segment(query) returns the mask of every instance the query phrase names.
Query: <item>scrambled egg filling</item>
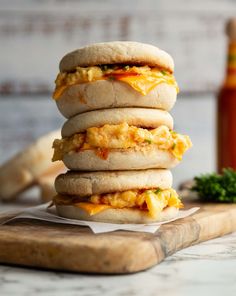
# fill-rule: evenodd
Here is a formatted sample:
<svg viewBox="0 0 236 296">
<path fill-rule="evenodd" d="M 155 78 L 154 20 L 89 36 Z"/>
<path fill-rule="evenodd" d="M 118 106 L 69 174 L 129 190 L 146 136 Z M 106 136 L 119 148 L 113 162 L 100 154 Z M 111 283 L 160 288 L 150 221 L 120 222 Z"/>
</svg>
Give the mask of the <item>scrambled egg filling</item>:
<svg viewBox="0 0 236 296">
<path fill-rule="evenodd" d="M 97 195 L 93 195 L 85 199 L 85 201 L 76 197 L 72 197 L 57 195 L 54 199 L 54 203 L 60 205 L 73 205 L 81 208 L 88 212 L 91 216 L 99 212 L 108 208 L 134 208 L 142 210 L 147 211 L 151 218 L 158 218 L 162 210 L 168 206 L 171 207 L 182 208 L 183 206 L 176 191 L 171 188 L 169 189 L 162 190 L 160 189 L 138 190 L 131 190 L 120 192 Z"/>
<path fill-rule="evenodd" d="M 170 130 L 164 125 L 154 129 L 145 129 L 134 126 L 130 126 L 126 123 L 115 125 L 111 125 L 107 124 L 101 127 L 92 127 L 87 129 L 85 133 L 79 133 L 67 138 L 60 139 L 56 139 L 53 144 L 54 151 L 53 160 L 54 161 L 63 159 L 64 154 L 77 152 L 88 149 L 94 149 L 100 152 L 106 150 L 113 149 L 123 149 L 143 147 L 152 145 L 156 145 L 160 149 L 169 151 L 179 160 L 181 160 L 183 155 L 187 149 L 189 149 L 192 145 L 190 138 L 186 135 L 182 135 Z M 107 158 L 107 154 L 101 158 Z"/>
<path fill-rule="evenodd" d="M 52 97 L 57 100 L 62 94 L 67 87 L 78 84 L 100 80 L 106 80 L 106 79 L 123 81 L 139 92 L 143 95 L 147 95 L 151 90 L 161 83 L 166 83 L 173 86 L 178 90 L 178 86 L 173 75 L 166 71 L 161 70 L 157 68 L 152 68 L 148 66 L 129 66 L 107 65 L 102 66 L 82 67 L 76 67 L 75 71 L 70 73 L 64 72 L 60 72 L 57 77 L 55 81 L 56 87 Z"/>
</svg>

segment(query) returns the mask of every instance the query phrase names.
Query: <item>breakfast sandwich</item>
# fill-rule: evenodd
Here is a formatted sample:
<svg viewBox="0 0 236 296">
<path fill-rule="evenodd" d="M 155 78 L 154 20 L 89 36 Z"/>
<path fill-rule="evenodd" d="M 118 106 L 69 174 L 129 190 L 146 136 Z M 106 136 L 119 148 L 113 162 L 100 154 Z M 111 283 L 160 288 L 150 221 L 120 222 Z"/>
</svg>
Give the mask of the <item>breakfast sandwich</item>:
<svg viewBox="0 0 236 296">
<path fill-rule="evenodd" d="M 96 171 L 99 170 L 127 170 L 157 168 L 172 168 L 180 161 L 185 151 L 191 147 L 191 142 L 188 136 L 179 134 L 173 131 L 173 120 L 171 116 L 167 111 L 155 109 L 139 108 L 116 108 L 114 109 L 108 109 L 92 111 L 77 115 L 67 121 L 62 128 L 62 139 L 56 139 L 53 144 L 54 150 L 53 161 L 62 160 L 67 167 L 72 170 Z"/>
<path fill-rule="evenodd" d="M 130 171 L 102 172 L 69 172 L 58 176 L 55 181 L 55 188 L 58 194 L 54 197 L 53 201 L 60 216 L 73 219 L 96 221 L 114 223 L 146 223 L 162 221 L 174 218 L 177 214 L 179 209 L 183 206 L 176 191 L 172 187 L 172 175 L 169 170 L 157 169 L 151 169 L 149 170 Z"/>
<path fill-rule="evenodd" d="M 59 64 L 60 72 L 55 80 L 56 86 L 53 96 L 61 113 L 68 118 L 72 117 L 77 114 L 92 110 L 122 107 L 134 107 L 157 108 L 169 111 L 175 103 L 178 90 L 177 84 L 173 75 L 174 67 L 173 60 L 169 54 L 152 45 L 135 42 L 115 41 L 117 42 L 98 43 L 76 50 L 64 56 Z"/>
<path fill-rule="evenodd" d="M 121 42 L 117 41 L 90 45 L 72 52 L 63 57 L 60 63 L 60 72 L 55 80 L 56 86 L 53 95 L 59 110 L 67 119 L 62 128 L 61 137 L 56 139 L 53 143 L 54 152 L 53 161 L 63 161 L 69 171 L 58 176 L 55 181 L 56 194 L 53 201 L 59 215 L 67 218 L 115 223 L 144 223 L 168 220 L 176 216 L 179 209 L 183 206 L 177 193 L 172 187 L 172 175 L 168 169 L 175 167 L 181 160 L 184 154 L 192 145 L 190 138 L 175 131 L 172 117 L 168 112 L 175 103 L 178 90 L 178 86 L 173 75 L 174 64 L 170 55 L 154 46 L 135 42 Z"/>
</svg>

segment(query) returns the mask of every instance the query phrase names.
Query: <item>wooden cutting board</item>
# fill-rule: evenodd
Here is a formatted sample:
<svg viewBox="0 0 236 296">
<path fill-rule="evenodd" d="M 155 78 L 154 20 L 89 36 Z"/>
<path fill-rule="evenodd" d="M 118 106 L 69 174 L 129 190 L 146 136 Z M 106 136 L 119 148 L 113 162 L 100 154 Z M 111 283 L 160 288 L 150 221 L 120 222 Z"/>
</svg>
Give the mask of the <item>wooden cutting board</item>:
<svg viewBox="0 0 236 296">
<path fill-rule="evenodd" d="M 39 221 L 27 220 L 17 221 L 7 225 L 0 226 L 0 262 L 3 263 L 51 269 L 93 273 L 115 273 L 119 274 L 137 272 L 151 267 L 159 263 L 167 257 L 177 251 L 192 245 L 236 231 L 236 205 L 230 204 L 200 204 L 201 210 L 189 217 L 164 225 L 154 234 L 123 231 L 119 231 L 103 234 L 93 234 L 89 228 L 85 227 L 46 223 Z M 190 206 L 200 206 L 195 203 Z"/>
</svg>

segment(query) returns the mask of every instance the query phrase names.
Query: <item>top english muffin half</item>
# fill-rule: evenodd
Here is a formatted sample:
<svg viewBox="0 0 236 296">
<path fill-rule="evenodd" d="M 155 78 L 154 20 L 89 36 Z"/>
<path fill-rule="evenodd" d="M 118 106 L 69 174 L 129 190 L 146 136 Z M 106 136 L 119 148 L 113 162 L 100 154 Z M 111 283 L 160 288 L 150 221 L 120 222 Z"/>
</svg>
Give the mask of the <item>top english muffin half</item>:
<svg viewBox="0 0 236 296">
<path fill-rule="evenodd" d="M 67 118 L 73 117 L 74 115 L 93 110 L 102 109 L 124 107 L 137 107 L 163 109 L 168 111 L 172 108 L 176 100 L 176 96 L 178 91 L 178 87 L 173 75 L 174 67 L 173 59 L 164 51 L 152 45 L 135 42 L 115 41 L 116 42 L 99 43 L 84 47 L 69 53 L 63 57 L 60 63 L 60 72 L 55 80 L 56 86 L 53 96 L 61 113 Z"/>
</svg>

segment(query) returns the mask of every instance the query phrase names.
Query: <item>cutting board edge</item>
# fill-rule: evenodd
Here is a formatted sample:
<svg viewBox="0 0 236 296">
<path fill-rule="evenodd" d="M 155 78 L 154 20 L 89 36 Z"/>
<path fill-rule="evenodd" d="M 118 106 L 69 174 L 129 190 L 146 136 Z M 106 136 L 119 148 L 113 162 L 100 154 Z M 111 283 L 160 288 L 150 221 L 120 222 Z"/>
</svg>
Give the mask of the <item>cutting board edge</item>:
<svg viewBox="0 0 236 296">
<path fill-rule="evenodd" d="M 9 259 L 1 257 L 1 251 L 0 254 L 0 262 L 7 264 L 16 264 L 22 266 L 38 267 L 45 269 L 61 270 L 84 273 L 111 274 L 128 274 L 149 269 L 162 261 L 167 257 L 180 250 L 199 243 L 231 233 L 236 230 L 236 208 L 215 212 L 206 211 L 199 215 L 197 213 L 192 216 L 164 225 L 160 228 L 164 228 L 163 232 L 169 228 L 170 233 L 173 232 L 176 238 L 182 233 L 186 240 L 187 232 L 191 231 L 192 227 L 191 223 L 194 223 L 200 227 L 199 233 L 199 237 L 194 236 L 184 244 L 184 240 L 182 244 L 180 239 L 179 245 L 175 245 L 170 252 L 164 252 L 161 243 L 161 237 L 159 237 L 159 232 L 157 236 L 147 235 L 145 240 L 140 242 L 147 245 L 149 250 L 153 253 L 152 259 L 147 262 L 140 264 L 136 258 L 141 258 L 141 256 L 134 255 L 132 260 L 128 256 L 127 262 L 123 268 L 117 266 L 117 269 L 111 268 L 104 266 L 100 266 L 96 268 L 90 268 L 89 270 L 85 263 L 74 268 L 66 266 L 62 267 L 58 265 L 50 266 L 46 266 L 46 264 L 35 264 L 35 262 L 29 262 L 23 263 L 18 261 L 11 262 Z M 211 219 L 218 219 L 218 223 L 217 228 L 213 227 L 213 231 L 209 231 L 210 228 L 208 224 Z M 227 216 L 229 222 L 226 227 L 217 229 L 222 223 L 221 221 L 225 220 Z M 122 235 L 122 231 L 116 233 Z M 123 237 L 127 238 L 127 234 Z M 10 246 L 6 246 L 7 249 Z"/>
</svg>

